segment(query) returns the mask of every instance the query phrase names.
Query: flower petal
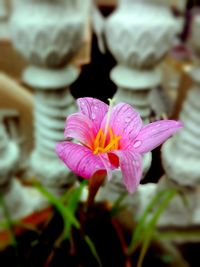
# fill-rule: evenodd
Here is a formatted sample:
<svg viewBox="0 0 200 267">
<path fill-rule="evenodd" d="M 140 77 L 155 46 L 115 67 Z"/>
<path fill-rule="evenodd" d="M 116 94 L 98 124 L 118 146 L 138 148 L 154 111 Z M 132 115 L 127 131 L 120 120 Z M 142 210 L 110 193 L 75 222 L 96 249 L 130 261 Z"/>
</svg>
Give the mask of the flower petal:
<svg viewBox="0 0 200 267">
<path fill-rule="evenodd" d="M 165 141 L 179 129 L 183 127 L 183 125 L 181 122 L 173 120 L 161 120 L 149 124 L 143 127 L 142 129 L 136 138 L 133 144 L 133 150 L 139 153 L 145 153 L 152 150 L 156 147 L 160 145 Z"/>
<path fill-rule="evenodd" d="M 142 158 L 140 154 L 134 153 L 129 151 L 125 151 L 119 150 L 118 151 L 114 151 L 111 153 L 115 153 L 119 158 L 119 163 L 121 170 L 124 184 L 129 192 L 129 193 L 133 193 L 136 189 L 140 182 L 142 174 Z"/>
<path fill-rule="evenodd" d="M 111 180 L 112 176 L 112 170 L 114 169 L 108 158 L 107 154 L 99 154 L 99 158 L 100 158 L 106 170 L 107 174 L 108 181 L 109 180 Z"/>
<path fill-rule="evenodd" d="M 96 134 L 96 130 L 95 130 L 92 122 L 88 117 L 81 113 L 75 113 L 67 117 L 65 127 L 64 136 L 67 138 L 72 138 L 76 139 L 80 142 L 84 144 L 89 147 L 91 147 Z"/>
<path fill-rule="evenodd" d="M 71 142 L 65 141 L 67 142 L 61 142 L 56 145 L 56 152 L 59 157 L 67 166 L 70 169 L 79 176 L 83 177 L 84 178 L 89 178 L 93 176 L 97 171 L 101 170 L 105 170 L 105 168 L 102 162 L 99 157 L 93 154 L 92 151 L 85 147 Z"/>
<path fill-rule="evenodd" d="M 142 127 L 142 122 L 141 118 L 139 114 L 136 110 L 132 109 L 134 108 L 128 104 L 123 103 L 119 103 L 114 107 L 113 108 L 111 112 L 109 121 L 109 125 L 112 129 L 114 134 L 122 137 L 120 141 L 120 148 L 122 149 L 126 149 L 127 147 L 134 139 L 138 134 Z M 107 116 L 106 116 L 103 121 L 101 126 L 104 130 L 107 120 Z"/>
<path fill-rule="evenodd" d="M 108 105 L 101 101 L 97 99 L 89 97 L 84 97 L 86 98 L 81 98 L 77 99 L 77 101 L 80 111 L 85 115 L 93 122 L 95 126 L 97 131 L 99 130 L 101 123 L 108 110 Z"/>
</svg>

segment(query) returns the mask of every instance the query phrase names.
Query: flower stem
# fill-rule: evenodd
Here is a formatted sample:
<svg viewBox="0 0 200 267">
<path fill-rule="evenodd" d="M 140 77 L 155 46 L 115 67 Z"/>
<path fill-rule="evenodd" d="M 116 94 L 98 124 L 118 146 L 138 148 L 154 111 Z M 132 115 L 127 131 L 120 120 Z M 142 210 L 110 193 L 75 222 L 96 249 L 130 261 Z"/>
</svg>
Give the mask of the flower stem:
<svg viewBox="0 0 200 267">
<path fill-rule="evenodd" d="M 105 180 L 106 175 L 104 171 L 100 172 L 98 172 L 93 175 L 89 181 L 89 192 L 87 201 L 88 207 L 93 205 L 95 197 L 99 189 L 104 182 Z"/>
</svg>

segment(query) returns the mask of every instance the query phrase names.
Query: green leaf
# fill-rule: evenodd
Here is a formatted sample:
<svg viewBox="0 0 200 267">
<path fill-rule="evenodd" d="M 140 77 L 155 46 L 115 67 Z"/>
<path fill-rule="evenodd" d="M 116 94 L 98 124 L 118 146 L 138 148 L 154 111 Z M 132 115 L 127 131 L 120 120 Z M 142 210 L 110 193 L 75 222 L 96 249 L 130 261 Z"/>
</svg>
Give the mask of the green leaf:
<svg viewBox="0 0 200 267">
<path fill-rule="evenodd" d="M 165 209 L 171 200 L 177 193 L 177 191 L 173 189 L 167 190 L 160 205 L 152 217 L 148 224 L 144 230 L 144 241 L 143 241 L 141 250 L 139 258 L 137 265 L 137 267 L 141 267 L 142 265 L 143 260 L 149 246 L 151 240 L 158 220 L 162 213 Z"/>
<path fill-rule="evenodd" d="M 80 228 L 80 224 L 76 217 L 74 216 L 73 212 L 74 211 L 69 208 L 71 207 L 64 206 L 62 202 L 56 197 L 51 193 L 44 188 L 41 184 L 37 183 L 35 183 L 35 187 L 48 199 L 51 204 L 55 206 L 55 207 L 60 213 L 63 218 L 65 226 L 66 224 L 67 226 L 70 222 L 74 227 L 79 228 Z"/>
<path fill-rule="evenodd" d="M 86 242 L 89 247 L 92 254 L 97 261 L 100 267 L 102 267 L 102 264 L 99 256 L 97 252 L 94 244 L 88 235 L 85 235 L 84 238 Z"/>
<path fill-rule="evenodd" d="M 138 221 L 138 223 L 134 230 L 132 235 L 131 242 L 128 249 L 128 254 L 134 253 L 133 252 L 137 246 L 137 243 L 141 240 L 144 233 L 143 229 L 145 228 L 147 222 L 146 222 L 148 218 L 150 213 L 155 207 L 158 202 L 159 204 L 160 199 L 164 198 L 163 197 L 163 195 L 165 195 L 167 191 L 165 190 L 161 190 L 163 191 L 158 192 L 155 196 L 150 202 L 145 209 L 142 216 L 141 217 Z"/>
<path fill-rule="evenodd" d="M 14 248 L 15 246 L 16 250 L 18 247 L 17 238 L 16 240 L 15 232 L 13 226 L 12 221 L 10 217 L 9 210 L 8 211 L 5 201 L 4 203 L 4 198 L 2 193 L 0 190 L 0 204 L 2 208 L 4 215 L 5 218 L 5 222 L 4 222 L 7 227 L 5 228 L 7 228 L 9 232 L 11 237 L 11 241 Z"/>
<path fill-rule="evenodd" d="M 65 227 L 64 230 L 63 235 L 62 233 L 63 238 L 59 238 L 59 240 L 66 238 L 70 239 L 71 226 L 75 226 L 76 228 L 80 228 L 80 224 L 76 218 L 75 215 L 80 199 L 83 188 L 86 186 L 87 182 L 85 179 L 80 185 L 79 187 L 69 189 L 60 199 L 57 198 L 49 192 L 43 187 L 39 184 L 36 184 L 36 188 L 48 199 L 50 203 L 54 205 L 61 214 L 63 217 Z M 86 242 L 93 256 L 94 256 L 98 263 L 100 267 L 102 267 L 101 261 L 94 244 L 90 238 L 86 235 L 84 235 L 85 242 Z"/>
<path fill-rule="evenodd" d="M 197 241 L 199 241 L 200 237 L 200 230 L 198 229 L 187 229 L 187 231 L 185 230 L 169 230 L 166 232 L 159 231 L 157 230 L 155 235 L 155 239 L 160 240 L 170 240 L 177 239 L 181 240 L 190 239 Z"/>
<path fill-rule="evenodd" d="M 119 196 L 113 204 L 112 208 L 110 212 L 111 216 L 115 216 L 120 210 L 124 208 L 124 206 L 122 204 L 123 200 L 128 196 L 128 193 L 126 192 L 124 192 L 120 195 Z"/>
<path fill-rule="evenodd" d="M 67 196 L 68 199 L 65 198 L 61 199 L 67 203 L 67 207 L 72 213 L 75 217 L 75 214 L 76 210 L 77 210 L 81 195 L 83 189 L 87 183 L 87 181 L 83 181 L 78 188 L 73 188 Z M 70 235 L 70 233 L 72 225 L 71 221 L 67 221 L 69 222 L 66 222 L 65 227 L 64 236 L 66 237 Z"/>
</svg>

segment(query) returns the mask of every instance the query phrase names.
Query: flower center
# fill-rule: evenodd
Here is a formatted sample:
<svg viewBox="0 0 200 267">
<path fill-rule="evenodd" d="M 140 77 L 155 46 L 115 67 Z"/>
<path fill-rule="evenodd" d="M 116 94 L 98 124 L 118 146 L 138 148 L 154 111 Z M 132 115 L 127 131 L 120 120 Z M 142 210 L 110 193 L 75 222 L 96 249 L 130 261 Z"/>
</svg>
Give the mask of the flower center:
<svg viewBox="0 0 200 267">
<path fill-rule="evenodd" d="M 110 126 L 107 134 L 102 131 L 101 127 L 97 134 L 94 140 L 93 147 L 93 154 L 95 154 L 95 155 L 99 153 L 105 153 L 109 151 L 119 149 L 119 142 L 121 138 L 121 136 L 115 136 L 112 130 Z"/>
</svg>

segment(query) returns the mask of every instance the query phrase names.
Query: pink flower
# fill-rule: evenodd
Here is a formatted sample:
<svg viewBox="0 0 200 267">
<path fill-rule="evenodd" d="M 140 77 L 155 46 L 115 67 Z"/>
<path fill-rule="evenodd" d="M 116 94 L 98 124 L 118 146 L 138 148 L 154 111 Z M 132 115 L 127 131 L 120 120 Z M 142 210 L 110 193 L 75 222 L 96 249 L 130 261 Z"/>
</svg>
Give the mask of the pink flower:
<svg viewBox="0 0 200 267">
<path fill-rule="evenodd" d="M 134 192 L 140 181 L 142 172 L 142 155 L 160 145 L 180 128 L 182 127 L 182 123 L 174 120 L 163 120 L 154 122 L 147 125 L 143 126 L 140 115 L 129 105 L 124 103 L 120 103 L 110 109 L 108 105 L 97 99 L 85 97 L 87 98 L 79 98 L 77 101 L 80 111 L 69 116 L 66 121 L 64 134 L 66 138 L 72 138 L 79 142 L 75 143 L 70 140 L 61 142 L 56 145 L 56 152 L 60 158 L 74 173 L 84 178 L 91 178 L 97 171 L 105 171 L 111 180 L 112 170 L 120 167 L 122 173 L 123 181 L 127 189 L 130 193 Z"/>
</svg>

